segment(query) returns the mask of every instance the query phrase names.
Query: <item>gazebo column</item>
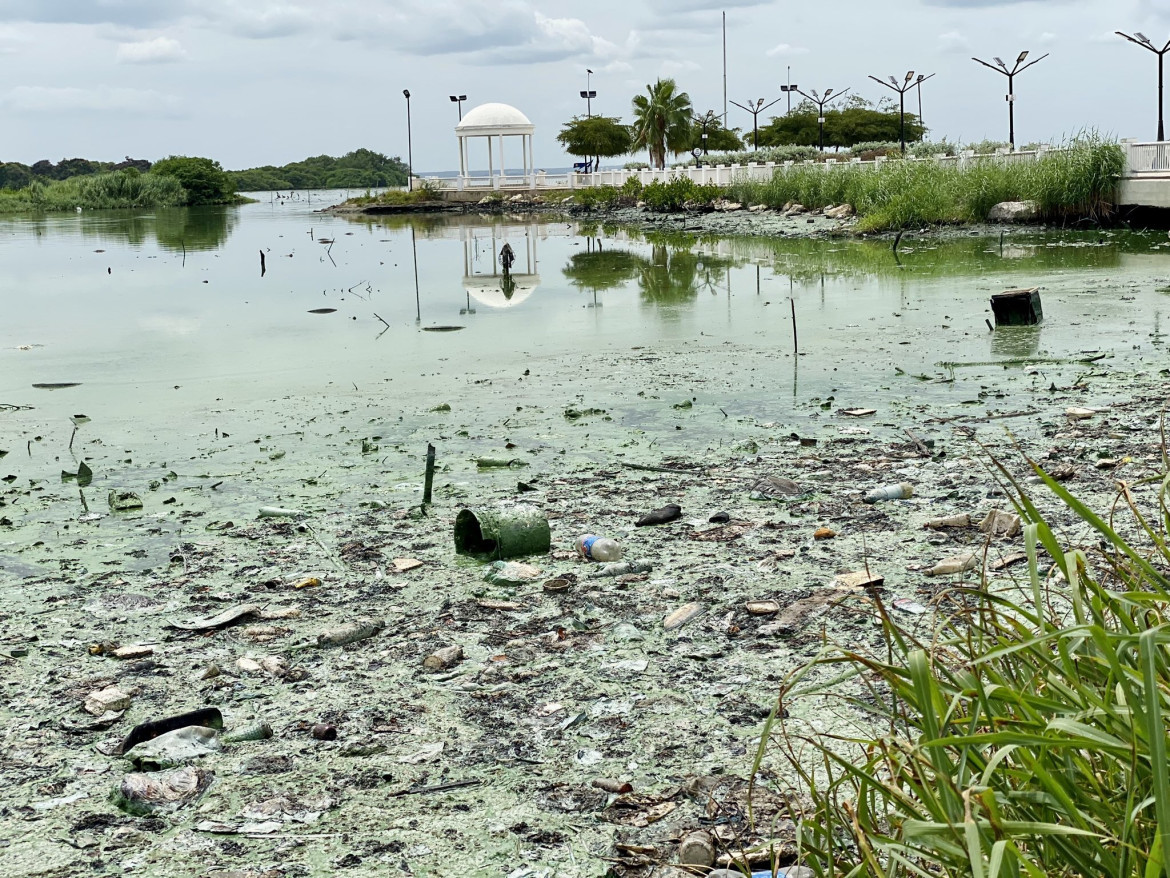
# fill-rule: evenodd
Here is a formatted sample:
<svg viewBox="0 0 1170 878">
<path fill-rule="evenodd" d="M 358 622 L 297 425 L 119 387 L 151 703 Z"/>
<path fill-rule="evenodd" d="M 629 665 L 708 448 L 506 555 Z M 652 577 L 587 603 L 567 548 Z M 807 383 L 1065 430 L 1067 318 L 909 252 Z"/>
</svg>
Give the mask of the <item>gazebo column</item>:
<svg viewBox="0 0 1170 878">
<path fill-rule="evenodd" d="M 493 189 L 497 188 L 497 183 L 494 174 L 494 169 L 491 144 L 491 135 L 487 135 L 487 145 L 488 161 L 489 179 Z"/>
<path fill-rule="evenodd" d="M 498 138 L 499 142 L 498 146 L 499 150 L 500 164 L 500 171 L 501 183 L 506 175 L 504 153 L 504 144 L 505 136 L 501 134 Z"/>
</svg>

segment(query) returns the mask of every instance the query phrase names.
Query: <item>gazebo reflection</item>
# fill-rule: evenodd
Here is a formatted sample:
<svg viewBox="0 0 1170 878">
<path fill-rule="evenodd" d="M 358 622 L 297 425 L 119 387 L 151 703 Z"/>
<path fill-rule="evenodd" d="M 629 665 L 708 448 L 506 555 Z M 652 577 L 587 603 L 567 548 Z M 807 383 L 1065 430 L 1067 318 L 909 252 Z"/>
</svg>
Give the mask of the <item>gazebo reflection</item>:
<svg viewBox="0 0 1170 878">
<path fill-rule="evenodd" d="M 472 314 L 471 299 L 484 306 L 494 308 L 510 308 L 523 303 L 542 282 L 537 269 L 537 241 L 527 226 L 496 224 L 487 227 L 466 226 L 461 231 L 464 258 L 463 285 L 468 297 L 466 312 Z M 499 258 L 500 251 L 506 242 L 516 254 L 513 270 L 506 275 L 503 271 Z"/>
</svg>

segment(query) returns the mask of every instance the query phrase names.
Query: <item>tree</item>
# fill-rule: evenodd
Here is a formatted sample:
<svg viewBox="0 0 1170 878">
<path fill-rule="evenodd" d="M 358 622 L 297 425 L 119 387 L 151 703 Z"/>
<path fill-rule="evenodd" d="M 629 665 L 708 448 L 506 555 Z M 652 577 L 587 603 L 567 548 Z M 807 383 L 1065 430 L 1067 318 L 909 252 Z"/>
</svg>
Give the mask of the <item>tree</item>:
<svg viewBox="0 0 1170 878">
<path fill-rule="evenodd" d="M 150 173 L 160 176 L 169 176 L 177 178 L 187 193 L 189 205 L 229 203 L 235 199 L 235 188 L 231 179 L 216 160 L 201 157 L 171 156 L 154 163 Z"/>
<path fill-rule="evenodd" d="M 888 99 L 876 106 L 855 94 L 842 105 L 825 111 L 825 143 L 830 146 L 849 147 L 861 143 L 898 141 L 900 118 L 898 106 Z M 789 114 L 773 118 L 768 125 L 759 130 L 760 146 L 799 145 L 818 145 L 817 107 L 809 101 L 804 101 Z M 918 142 L 924 137 L 926 130 L 915 114 L 906 113 L 906 142 Z"/>
<path fill-rule="evenodd" d="M 594 117 L 583 117 L 577 116 L 564 125 L 557 138 L 569 154 L 587 159 L 596 158 L 599 164 L 601 158 L 625 155 L 631 151 L 631 133 L 628 127 L 621 124 L 617 117 L 598 116 Z"/>
<path fill-rule="evenodd" d="M 744 144 L 738 129 L 728 129 L 724 127 L 721 118 L 711 110 L 702 116 L 693 117 L 691 137 L 689 146 L 692 150 L 696 148 L 706 151 L 738 151 L 744 148 Z M 703 133 L 707 134 L 706 142 L 702 137 Z"/>
<path fill-rule="evenodd" d="M 674 79 L 658 79 L 655 84 L 647 86 L 647 94 L 634 96 L 632 103 L 635 120 L 632 126 L 634 150 L 644 148 L 650 153 L 650 165 L 664 169 L 667 151 L 677 154 L 690 148 L 692 133 L 692 106 L 688 93 L 678 91 Z"/>
</svg>

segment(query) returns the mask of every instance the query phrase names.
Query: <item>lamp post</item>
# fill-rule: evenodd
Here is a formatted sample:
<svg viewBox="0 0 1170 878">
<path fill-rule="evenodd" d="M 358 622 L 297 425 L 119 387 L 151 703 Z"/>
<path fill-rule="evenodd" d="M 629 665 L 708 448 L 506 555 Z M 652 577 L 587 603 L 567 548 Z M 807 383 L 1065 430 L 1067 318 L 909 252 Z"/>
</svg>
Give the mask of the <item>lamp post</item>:
<svg viewBox="0 0 1170 878">
<path fill-rule="evenodd" d="M 708 153 L 707 143 L 708 141 L 708 126 L 714 126 L 719 117 L 714 111 L 708 110 L 703 116 L 692 116 L 693 121 L 701 127 L 700 137 L 703 156 Z"/>
<path fill-rule="evenodd" d="M 800 94 L 818 106 L 819 145 L 819 151 L 824 151 L 824 139 L 825 105 L 847 93 L 850 89 L 845 89 L 836 93 L 832 88 L 828 88 L 821 97 L 814 88 L 809 95 L 797 89 Z"/>
<path fill-rule="evenodd" d="M 758 115 L 782 99 L 778 98 L 767 105 L 764 104 L 765 98 L 759 98 L 755 103 L 749 101 L 748 105 L 744 105 L 734 101 L 729 101 L 734 105 L 752 114 L 753 116 L 753 150 L 758 149 Z"/>
<path fill-rule="evenodd" d="M 787 94 L 788 102 L 787 112 L 791 115 L 791 94 L 794 92 L 799 92 L 799 87 L 796 85 L 791 83 L 791 65 L 787 65 L 787 84 L 780 87 L 781 92 Z"/>
<path fill-rule="evenodd" d="M 591 118 L 591 100 L 598 95 L 597 93 L 589 87 L 591 83 L 592 70 L 587 68 L 587 89 L 580 92 L 580 97 L 587 100 L 587 118 Z"/>
<path fill-rule="evenodd" d="M 1156 48 L 1149 38 L 1137 31 L 1133 36 L 1117 31 L 1118 35 L 1158 55 L 1158 121 L 1157 138 L 1158 142 L 1164 142 L 1163 105 L 1163 80 L 1164 56 L 1170 49 L 1170 40 L 1160 49 Z"/>
<path fill-rule="evenodd" d="M 919 74 L 916 80 L 914 71 L 909 71 L 901 83 L 894 77 L 890 76 L 887 81 L 872 75 L 868 77 L 898 93 L 900 97 L 900 133 L 901 153 L 905 155 L 905 95 L 911 88 L 920 87 L 922 83 L 934 76 L 936 74 L 923 75 Z"/>
<path fill-rule="evenodd" d="M 460 122 L 462 118 L 461 105 L 463 101 L 467 100 L 467 95 L 449 95 L 451 102 L 456 102 L 458 106 L 459 116 Z"/>
<path fill-rule="evenodd" d="M 406 102 L 408 130 L 408 191 L 413 191 L 412 149 L 411 138 L 410 90 L 404 88 L 403 92 Z"/>
<path fill-rule="evenodd" d="M 1008 93 L 1005 97 L 1009 107 L 1009 141 L 1012 151 L 1015 152 L 1014 107 L 1014 76 L 1049 56 L 1046 54 L 1026 64 L 1023 63 L 1030 52 L 1025 51 L 1020 53 L 1016 61 L 1010 70 L 1000 57 L 994 57 L 995 66 L 978 58 L 971 58 L 976 62 L 996 72 L 1006 76 L 1008 80 Z"/>
</svg>

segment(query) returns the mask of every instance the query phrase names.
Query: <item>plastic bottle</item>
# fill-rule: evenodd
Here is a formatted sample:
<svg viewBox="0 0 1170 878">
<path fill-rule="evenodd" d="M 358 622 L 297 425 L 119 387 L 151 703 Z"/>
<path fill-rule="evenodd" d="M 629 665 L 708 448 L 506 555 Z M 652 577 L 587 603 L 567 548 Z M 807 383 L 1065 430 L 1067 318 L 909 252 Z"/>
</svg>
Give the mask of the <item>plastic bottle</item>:
<svg viewBox="0 0 1170 878">
<path fill-rule="evenodd" d="M 887 485 L 870 491 L 863 497 L 865 503 L 872 504 L 886 500 L 907 499 L 913 496 L 914 487 L 909 483 L 903 483 Z"/>
<path fill-rule="evenodd" d="M 600 562 L 608 562 L 621 560 L 624 551 L 617 542 L 611 539 L 599 537 L 591 534 L 587 534 L 578 538 L 576 542 L 577 551 L 584 559 Z"/>
</svg>

